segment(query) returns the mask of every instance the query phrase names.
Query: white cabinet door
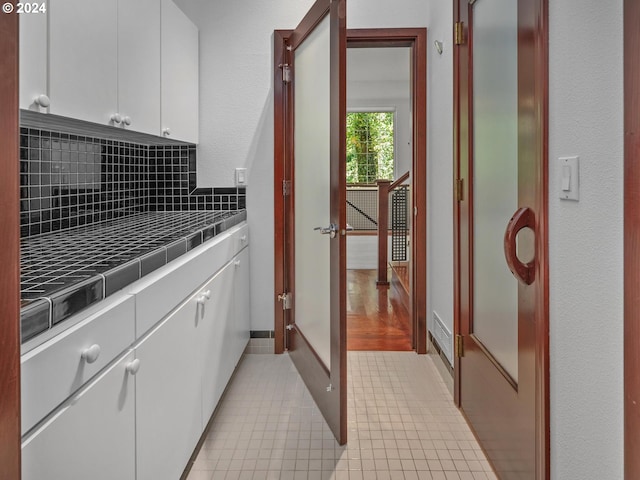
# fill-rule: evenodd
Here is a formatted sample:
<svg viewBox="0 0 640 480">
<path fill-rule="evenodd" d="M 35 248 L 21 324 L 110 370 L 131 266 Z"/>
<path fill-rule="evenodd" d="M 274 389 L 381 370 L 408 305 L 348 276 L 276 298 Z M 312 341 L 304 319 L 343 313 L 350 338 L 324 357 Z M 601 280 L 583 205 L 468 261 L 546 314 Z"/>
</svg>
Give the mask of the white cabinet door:
<svg viewBox="0 0 640 480">
<path fill-rule="evenodd" d="M 47 39 L 48 35 L 47 18 L 48 13 L 43 13 L 21 14 L 19 19 L 20 23 L 19 53 L 20 71 L 19 75 L 20 87 L 20 93 L 19 102 L 20 108 L 46 112 L 46 108 L 41 110 L 34 102 L 35 98 L 41 95 L 47 95 Z M 47 9 L 48 9 L 48 2 L 44 2 Z"/>
<path fill-rule="evenodd" d="M 199 56 L 198 29 L 171 0 L 162 0 L 161 8 L 161 123 L 163 135 L 169 138 L 197 143 L 198 139 L 198 121 L 199 75 L 198 66 Z"/>
<path fill-rule="evenodd" d="M 229 263 L 221 270 L 200 291 L 200 295 L 209 296 L 209 299 L 203 302 L 200 311 L 201 321 L 199 322 L 198 349 L 200 353 L 202 400 L 202 427 L 206 426 L 224 390 L 236 364 L 234 346 L 234 328 L 233 324 L 234 308 L 233 299 L 234 277 L 235 272 L 232 263 Z"/>
<path fill-rule="evenodd" d="M 234 259 L 235 272 L 234 285 L 235 318 L 234 325 L 236 334 L 234 338 L 236 345 L 235 349 L 237 358 L 237 363 L 249 340 L 251 324 L 250 313 L 250 283 L 249 260 L 249 247 L 242 250 Z"/>
<path fill-rule="evenodd" d="M 106 124 L 117 107 L 117 2 L 101 0 L 63 0 L 52 5 L 48 13 L 50 22 L 49 51 L 49 62 L 51 113 Z"/>
<path fill-rule="evenodd" d="M 131 480 L 135 479 L 134 383 L 133 378 L 126 368 L 134 359 L 132 352 L 109 368 L 85 388 L 65 402 L 58 411 L 30 436 L 23 439 L 22 452 L 22 480 L 81 479 L 104 480 Z"/>
<path fill-rule="evenodd" d="M 131 123 L 127 125 L 123 123 L 124 128 L 155 135 L 160 135 L 160 4 L 158 0 L 118 0 L 118 112 L 124 120 L 127 116 Z"/>
<path fill-rule="evenodd" d="M 177 480 L 184 470 L 202 432 L 200 384 L 200 369 L 198 365 L 196 326 L 198 319 L 195 298 L 191 298 L 158 325 L 135 349 L 136 358 L 140 360 L 140 369 L 136 377 L 136 426 L 137 480 Z"/>
</svg>

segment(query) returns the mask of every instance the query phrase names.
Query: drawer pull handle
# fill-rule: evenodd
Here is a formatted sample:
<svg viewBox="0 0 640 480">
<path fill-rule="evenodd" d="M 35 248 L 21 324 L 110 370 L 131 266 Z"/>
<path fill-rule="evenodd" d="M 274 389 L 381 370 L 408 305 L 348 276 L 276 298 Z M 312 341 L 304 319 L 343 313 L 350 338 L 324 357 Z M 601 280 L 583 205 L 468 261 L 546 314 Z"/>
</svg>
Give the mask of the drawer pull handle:
<svg viewBox="0 0 640 480">
<path fill-rule="evenodd" d="M 138 359 L 134 359 L 133 361 L 128 364 L 127 363 L 126 370 L 127 372 L 132 375 L 137 375 L 135 374 L 139 371 L 140 365 L 140 360 Z"/>
<path fill-rule="evenodd" d="M 197 303 L 200 305 L 204 305 L 205 302 L 210 299 L 211 293 L 211 292 L 212 291 L 208 290 L 203 292 L 202 293 L 197 299 Z"/>
<path fill-rule="evenodd" d="M 247 239 L 247 235 L 242 235 L 240 239 L 243 244 L 246 243 Z"/>
<path fill-rule="evenodd" d="M 98 358 L 101 352 L 101 347 L 97 344 L 95 344 L 90 347 L 84 350 L 81 355 L 82 359 L 86 361 L 89 364 L 94 363 Z"/>
</svg>

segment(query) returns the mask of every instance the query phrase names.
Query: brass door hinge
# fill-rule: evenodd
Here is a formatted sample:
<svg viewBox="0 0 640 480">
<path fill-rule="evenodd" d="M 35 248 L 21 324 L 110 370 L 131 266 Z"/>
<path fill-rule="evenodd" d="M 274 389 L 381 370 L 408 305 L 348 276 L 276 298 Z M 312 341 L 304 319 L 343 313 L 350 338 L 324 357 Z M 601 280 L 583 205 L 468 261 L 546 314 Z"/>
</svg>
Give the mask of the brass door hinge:
<svg viewBox="0 0 640 480">
<path fill-rule="evenodd" d="M 278 295 L 278 301 L 282 302 L 282 309 L 285 310 L 290 310 L 291 308 L 291 293 L 289 292 L 285 292 L 283 293 Z"/>
<path fill-rule="evenodd" d="M 464 197 L 463 192 L 464 192 L 463 187 L 463 178 L 459 178 L 455 180 L 454 189 L 454 196 L 455 194 L 456 201 L 460 202 L 463 201 Z"/>
<path fill-rule="evenodd" d="M 285 63 L 286 64 L 280 64 L 279 67 L 281 68 L 282 72 L 282 79 L 283 83 L 290 83 L 291 81 L 291 69 L 290 65 Z"/>
<path fill-rule="evenodd" d="M 464 44 L 464 23 L 462 22 L 456 22 L 454 25 L 454 44 L 456 45 L 460 45 Z"/>
<path fill-rule="evenodd" d="M 283 196 L 287 196 L 290 195 L 291 191 L 291 181 L 289 180 L 283 180 L 282 183 L 282 192 Z"/>
<path fill-rule="evenodd" d="M 464 357 L 464 347 L 463 336 L 459 334 L 457 334 L 455 338 L 455 354 L 457 358 L 461 358 Z"/>
</svg>

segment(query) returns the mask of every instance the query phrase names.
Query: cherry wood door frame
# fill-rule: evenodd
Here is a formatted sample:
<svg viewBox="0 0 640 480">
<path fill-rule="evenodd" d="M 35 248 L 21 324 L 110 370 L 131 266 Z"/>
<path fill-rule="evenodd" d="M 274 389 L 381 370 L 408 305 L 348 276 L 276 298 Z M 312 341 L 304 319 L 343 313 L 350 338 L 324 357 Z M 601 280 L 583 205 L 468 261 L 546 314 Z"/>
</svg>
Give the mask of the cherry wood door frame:
<svg viewBox="0 0 640 480">
<path fill-rule="evenodd" d="M 20 310 L 19 219 L 19 115 L 18 92 L 19 88 L 18 51 L 18 14 L 0 14 L 0 160 L 2 167 L 0 178 L 0 274 L 0 478 L 19 480 L 21 471 L 20 430 Z"/>
<path fill-rule="evenodd" d="M 541 212 L 536 224 L 538 239 L 535 246 L 535 254 L 538 261 L 536 276 L 542 286 L 536 290 L 535 303 L 540 306 L 536 314 L 534 330 L 535 340 L 535 449 L 536 480 L 550 478 L 549 389 L 549 321 L 548 214 L 548 0 L 534 0 L 528 4 L 526 9 L 519 8 L 519 25 L 518 40 L 522 48 L 532 50 L 535 61 L 527 65 L 520 61 L 518 76 L 519 87 L 533 92 L 533 96 L 518 107 L 527 109 L 528 116 L 535 124 L 536 136 L 528 138 L 526 147 L 536 152 L 533 165 L 529 165 L 539 194 L 534 202 L 535 211 Z M 469 157 L 468 143 L 460 140 L 469 136 L 471 125 L 468 117 L 471 86 L 469 81 L 470 69 L 467 60 L 469 53 L 469 42 L 467 26 L 462 22 L 462 43 L 454 48 L 454 179 L 469 178 L 469 163 L 461 160 Z M 470 201 L 461 202 L 454 197 L 454 335 L 463 333 L 462 317 L 470 314 L 468 301 L 461 300 L 471 298 L 470 284 L 461 280 L 471 272 L 462 270 L 463 265 L 471 265 L 473 253 L 469 243 L 461 240 L 470 234 L 467 227 L 471 213 Z M 461 382 L 460 359 L 456 356 L 454 360 L 454 399 L 457 405 L 461 405 Z M 454 22 L 465 21 L 469 0 L 453 0 Z M 464 200 L 470 199 L 473 187 L 463 183 L 461 195 Z"/>
<path fill-rule="evenodd" d="M 636 0 L 624 0 L 624 7 L 624 413 L 624 463 L 625 479 L 640 478 L 640 457 L 638 453 L 640 445 L 640 351 L 638 339 L 640 338 L 640 298 L 637 293 L 640 288 L 640 114 L 640 59 L 637 54 L 640 47 L 640 3 Z"/>
<path fill-rule="evenodd" d="M 426 174 L 426 104 L 426 52 L 427 30 L 423 28 L 394 28 L 390 29 L 347 29 L 347 48 L 412 47 L 411 60 L 413 125 L 412 204 L 414 213 L 412 235 L 412 303 L 413 343 L 417 353 L 426 353 L 427 336 L 426 317 L 426 216 L 427 209 Z M 275 353 L 281 353 L 286 349 L 284 329 L 286 324 L 286 314 L 276 296 L 287 290 L 285 274 L 286 268 L 291 259 L 285 257 L 285 251 L 293 250 L 285 247 L 290 237 L 285 230 L 284 214 L 286 198 L 283 194 L 283 180 L 290 177 L 287 148 L 292 148 L 286 137 L 286 124 L 292 120 L 287 117 L 287 84 L 282 82 L 281 65 L 285 64 L 286 50 L 283 46 L 291 34 L 292 30 L 275 30 L 274 35 L 274 216 L 275 240 Z"/>
</svg>

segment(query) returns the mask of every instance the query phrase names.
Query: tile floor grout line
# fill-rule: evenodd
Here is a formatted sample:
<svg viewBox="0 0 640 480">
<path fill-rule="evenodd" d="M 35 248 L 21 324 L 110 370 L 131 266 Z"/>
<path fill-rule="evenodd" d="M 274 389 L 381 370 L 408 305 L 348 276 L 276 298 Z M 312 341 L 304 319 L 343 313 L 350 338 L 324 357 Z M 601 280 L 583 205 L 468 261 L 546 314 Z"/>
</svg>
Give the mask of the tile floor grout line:
<svg viewBox="0 0 640 480">
<path fill-rule="evenodd" d="M 450 480 L 496 480 L 495 476 L 469 428 L 456 407 L 431 358 L 410 352 L 348 352 L 348 444 L 342 447 L 337 444 L 288 356 L 247 354 L 237 371 L 219 408 L 209 433 L 195 461 L 188 480 Z M 421 376 L 420 382 L 402 380 L 415 379 L 416 371 Z"/>
</svg>

